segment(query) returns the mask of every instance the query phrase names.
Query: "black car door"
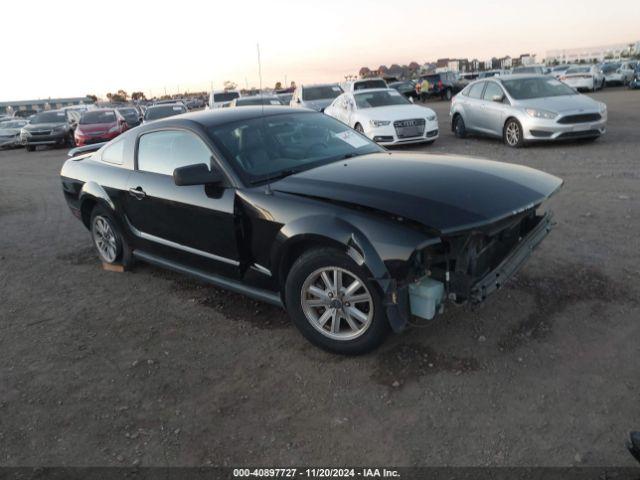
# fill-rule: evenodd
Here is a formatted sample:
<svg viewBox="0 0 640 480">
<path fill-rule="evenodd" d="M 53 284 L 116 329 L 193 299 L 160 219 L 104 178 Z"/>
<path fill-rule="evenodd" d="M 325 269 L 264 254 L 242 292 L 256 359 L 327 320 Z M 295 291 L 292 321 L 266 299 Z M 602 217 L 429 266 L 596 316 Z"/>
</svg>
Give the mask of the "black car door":
<svg viewBox="0 0 640 480">
<path fill-rule="evenodd" d="M 163 129 L 142 134 L 138 139 L 135 168 L 129 179 L 129 189 L 125 209 L 128 225 L 138 248 L 191 267 L 232 277 L 239 276 L 239 262 L 234 221 L 234 189 L 220 186 L 176 186 L 172 175 L 175 168 L 201 163 L 212 167 L 212 154 L 209 148 L 195 132 L 182 129 Z"/>
</svg>

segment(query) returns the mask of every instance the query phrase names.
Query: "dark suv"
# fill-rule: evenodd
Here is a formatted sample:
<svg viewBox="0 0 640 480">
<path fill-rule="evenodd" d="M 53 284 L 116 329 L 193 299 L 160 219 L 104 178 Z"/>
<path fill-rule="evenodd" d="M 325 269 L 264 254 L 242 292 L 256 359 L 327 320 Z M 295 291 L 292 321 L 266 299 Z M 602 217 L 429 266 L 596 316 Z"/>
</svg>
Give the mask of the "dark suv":
<svg viewBox="0 0 640 480">
<path fill-rule="evenodd" d="M 450 100 L 454 94 L 458 92 L 460 88 L 456 74 L 452 72 L 442 72 L 422 76 L 418 83 L 421 87 L 420 92 L 420 96 L 422 100 L 426 100 L 427 98 L 438 97 L 442 99 Z M 426 90 L 423 85 L 425 81 L 428 82 L 428 87 Z"/>
<path fill-rule="evenodd" d="M 34 151 L 37 145 L 45 145 L 74 146 L 74 132 L 79 120 L 79 116 L 78 112 L 70 110 L 54 110 L 38 113 L 32 118 L 29 124 L 22 128 L 21 133 L 21 141 L 28 151 Z"/>
</svg>

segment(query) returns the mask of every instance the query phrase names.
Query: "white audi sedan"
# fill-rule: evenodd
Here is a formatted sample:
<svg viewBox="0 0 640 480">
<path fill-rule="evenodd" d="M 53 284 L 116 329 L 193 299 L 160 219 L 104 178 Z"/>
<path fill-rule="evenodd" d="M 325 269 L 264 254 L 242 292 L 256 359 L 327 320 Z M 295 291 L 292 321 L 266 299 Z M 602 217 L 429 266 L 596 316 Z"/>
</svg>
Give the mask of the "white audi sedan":
<svg viewBox="0 0 640 480">
<path fill-rule="evenodd" d="M 416 143 L 433 143 L 439 136 L 437 116 L 434 111 L 425 107 L 414 105 L 395 89 L 387 88 L 377 88 L 344 93 L 338 97 L 325 109 L 324 113 L 343 122 L 381 145 L 394 145 Z"/>
</svg>

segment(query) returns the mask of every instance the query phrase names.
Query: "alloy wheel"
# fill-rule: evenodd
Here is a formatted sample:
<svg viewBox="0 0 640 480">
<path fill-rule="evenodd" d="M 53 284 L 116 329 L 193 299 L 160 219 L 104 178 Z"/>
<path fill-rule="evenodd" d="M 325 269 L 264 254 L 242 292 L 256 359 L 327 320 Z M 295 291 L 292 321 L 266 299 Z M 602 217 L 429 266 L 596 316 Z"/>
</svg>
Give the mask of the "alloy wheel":
<svg viewBox="0 0 640 480">
<path fill-rule="evenodd" d="M 311 273 L 306 279 L 302 286 L 301 293 L 301 305 L 306 318 L 313 327 L 323 335 L 332 339 L 341 341 L 352 340 L 364 334 L 371 325 L 374 313 L 373 299 L 364 282 L 353 273 L 339 267 L 331 266 L 321 268 Z"/>
<path fill-rule="evenodd" d="M 114 263 L 117 257 L 117 245 L 115 233 L 112 228 L 108 220 L 104 217 L 100 216 L 95 216 L 92 227 L 92 236 L 100 257 L 104 261 L 108 263 Z"/>
<path fill-rule="evenodd" d="M 515 146 L 519 143 L 520 137 L 520 129 L 517 123 L 512 121 L 507 125 L 506 132 L 506 139 L 509 146 Z"/>
</svg>

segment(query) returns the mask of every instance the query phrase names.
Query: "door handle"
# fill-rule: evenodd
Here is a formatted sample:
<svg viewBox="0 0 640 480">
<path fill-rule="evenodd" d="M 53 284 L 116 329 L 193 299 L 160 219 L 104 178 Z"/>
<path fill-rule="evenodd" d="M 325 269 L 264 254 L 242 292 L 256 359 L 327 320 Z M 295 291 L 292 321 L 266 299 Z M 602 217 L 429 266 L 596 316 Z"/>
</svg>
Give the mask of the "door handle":
<svg viewBox="0 0 640 480">
<path fill-rule="evenodd" d="M 142 188 L 142 187 L 139 186 L 135 188 L 129 188 L 129 194 L 139 200 L 141 200 L 146 197 L 146 194 Z"/>
</svg>

